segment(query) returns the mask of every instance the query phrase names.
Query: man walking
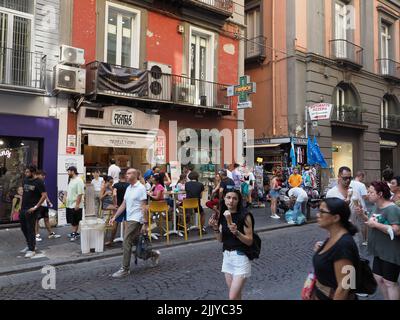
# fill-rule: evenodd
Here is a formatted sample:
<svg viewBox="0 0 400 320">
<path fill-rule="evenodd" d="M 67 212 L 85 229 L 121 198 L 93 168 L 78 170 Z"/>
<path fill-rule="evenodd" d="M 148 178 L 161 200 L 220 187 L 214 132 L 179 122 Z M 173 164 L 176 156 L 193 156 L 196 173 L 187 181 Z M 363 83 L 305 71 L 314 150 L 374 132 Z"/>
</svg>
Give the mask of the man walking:
<svg viewBox="0 0 400 320">
<path fill-rule="evenodd" d="M 109 168 L 108 169 L 108 176 L 111 176 L 113 179 L 114 184 L 119 182 L 119 174 L 121 173 L 121 169 L 116 164 L 116 162 L 113 158 L 110 162 L 111 164 Z"/>
<path fill-rule="evenodd" d="M 53 205 L 48 197 L 46 197 L 46 199 L 41 206 L 37 211 L 37 216 L 36 227 L 35 232 L 36 230 L 36 241 L 42 241 L 42 238 L 40 237 L 39 226 L 39 222 L 43 217 L 45 226 L 48 232 L 48 237 L 49 239 L 53 239 L 60 238 L 61 236 L 52 231 L 52 230 L 49 219 L 49 208 L 53 207 Z M 44 183 L 46 176 L 46 172 L 42 170 L 41 170 L 37 172 L 36 178 L 40 179 L 43 183 Z"/>
<path fill-rule="evenodd" d="M 35 256 L 36 244 L 35 234 L 36 214 L 38 210 L 46 199 L 47 195 L 43 181 L 35 177 L 37 170 L 36 166 L 31 166 L 25 170 L 25 178 L 23 184 L 23 188 L 24 190 L 22 200 L 22 205 L 20 215 L 20 219 L 21 229 L 25 237 L 28 247 L 22 250 L 21 253 L 26 253 L 24 258 L 31 258 Z"/>
<path fill-rule="evenodd" d="M 93 174 L 94 177 L 92 181 L 91 182 L 92 187 L 93 185 L 94 191 L 94 198 L 95 210 L 96 216 L 100 216 L 100 212 L 99 212 L 101 204 L 100 195 L 100 194 L 104 181 L 103 177 L 100 177 L 100 170 L 96 169 Z"/>
<path fill-rule="evenodd" d="M 127 182 L 130 184 L 125 193 L 124 200 L 114 216 L 110 221 L 111 226 L 117 218 L 126 210 L 126 215 L 127 225 L 123 243 L 123 261 L 121 269 L 114 273 L 112 277 L 117 278 L 121 278 L 130 274 L 130 266 L 133 244 L 137 242 L 138 237 L 141 232 L 144 233 L 148 232 L 148 218 L 146 212 L 146 206 L 147 194 L 145 186 L 140 183 L 138 171 L 132 168 L 127 171 Z M 158 264 L 160 256 L 160 251 L 153 251 L 151 259 L 154 265 Z"/>
<path fill-rule="evenodd" d="M 83 204 L 84 186 L 82 179 L 78 176 L 78 172 L 76 167 L 72 166 L 67 169 L 70 180 L 68 186 L 66 197 L 66 211 L 67 223 L 72 224 L 72 232 L 68 236 L 70 237 L 70 241 L 74 241 L 78 239 L 80 235 L 78 232 L 79 223 L 82 219 Z"/>
</svg>

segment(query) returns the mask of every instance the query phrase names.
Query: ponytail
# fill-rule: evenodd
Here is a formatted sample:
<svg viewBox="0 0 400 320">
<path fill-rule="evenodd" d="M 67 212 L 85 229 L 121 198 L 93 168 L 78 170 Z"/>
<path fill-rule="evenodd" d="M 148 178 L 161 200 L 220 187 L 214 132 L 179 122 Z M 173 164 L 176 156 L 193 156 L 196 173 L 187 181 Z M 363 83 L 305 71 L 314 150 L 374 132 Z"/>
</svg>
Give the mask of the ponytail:
<svg viewBox="0 0 400 320">
<path fill-rule="evenodd" d="M 349 232 L 351 236 L 353 236 L 359 232 L 358 228 L 352 223 L 348 220 L 347 220 L 343 222 L 342 223 L 343 227 Z"/>
</svg>

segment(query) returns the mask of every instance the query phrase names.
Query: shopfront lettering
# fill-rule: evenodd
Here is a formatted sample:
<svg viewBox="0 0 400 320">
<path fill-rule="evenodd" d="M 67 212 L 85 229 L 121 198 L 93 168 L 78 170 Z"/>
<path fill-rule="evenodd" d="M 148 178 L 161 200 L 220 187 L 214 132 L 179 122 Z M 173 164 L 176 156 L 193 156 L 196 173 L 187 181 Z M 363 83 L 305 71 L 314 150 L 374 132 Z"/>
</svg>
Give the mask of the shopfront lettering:
<svg viewBox="0 0 400 320">
<path fill-rule="evenodd" d="M 0 157 L 7 157 L 9 160 L 11 157 L 11 151 L 9 150 L 1 150 L 0 153 Z"/>
<path fill-rule="evenodd" d="M 134 125 L 134 115 L 132 112 L 126 111 L 114 111 L 112 115 L 112 124 L 113 126 L 122 127 L 133 127 Z"/>
</svg>

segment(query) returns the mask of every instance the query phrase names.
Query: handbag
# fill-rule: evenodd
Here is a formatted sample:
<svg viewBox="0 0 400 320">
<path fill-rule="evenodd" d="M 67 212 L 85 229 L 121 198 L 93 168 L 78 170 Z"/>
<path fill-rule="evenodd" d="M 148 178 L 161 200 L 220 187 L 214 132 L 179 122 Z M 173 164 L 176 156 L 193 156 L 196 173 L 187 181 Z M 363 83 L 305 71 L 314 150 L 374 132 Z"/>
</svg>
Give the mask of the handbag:
<svg viewBox="0 0 400 320">
<path fill-rule="evenodd" d="M 302 301 L 303 300 L 311 300 L 312 295 L 314 291 L 316 283 L 317 280 L 315 275 L 314 272 L 310 272 L 307 277 L 302 289 L 301 294 Z"/>
<path fill-rule="evenodd" d="M 375 293 L 377 289 L 377 283 L 375 279 L 372 271 L 369 266 L 369 261 L 365 259 L 360 258 L 356 278 L 356 288 L 355 292 L 357 293 L 366 294 L 370 295 Z"/>
<path fill-rule="evenodd" d="M 261 251 L 261 240 L 257 233 L 254 232 L 255 224 L 254 218 L 252 214 L 250 212 L 248 213 L 250 216 L 252 221 L 253 231 L 253 242 L 251 246 L 249 246 L 245 253 L 249 260 L 251 261 L 259 258 Z"/>
<path fill-rule="evenodd" d="M 11 220 L 13 222 L 18 222 L 20 219 L 20 212 L 18 211 L 16 211 L 12 213 Z"/>
<path fill-rule="evenodd" d="M 219 220 L 219 213 L 215 212 L 213 212 L 209 219 L 208 224 L 210 226 L 216 226 L 214 225 L 218 224 Z"/>
</svg>

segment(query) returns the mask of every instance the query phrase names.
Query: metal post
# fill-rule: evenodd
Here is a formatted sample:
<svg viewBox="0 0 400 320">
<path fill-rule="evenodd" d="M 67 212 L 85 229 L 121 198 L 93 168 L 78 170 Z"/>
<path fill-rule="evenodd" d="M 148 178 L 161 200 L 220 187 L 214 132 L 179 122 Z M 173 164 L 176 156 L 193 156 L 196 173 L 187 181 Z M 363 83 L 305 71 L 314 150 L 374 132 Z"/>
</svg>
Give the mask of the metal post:
<svg viewBox="0 0 400 320">
<path fill-rule="evenodd" d="M 305 110 L 305 134 L 307 140 L 308 138 L 308 108 L 306 105 Z"/>
</svg>

